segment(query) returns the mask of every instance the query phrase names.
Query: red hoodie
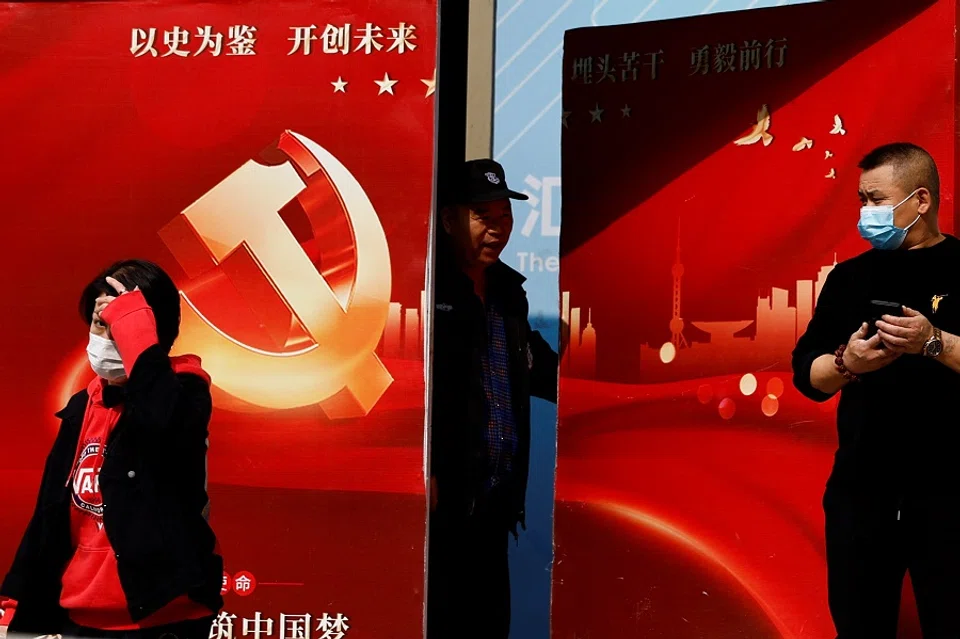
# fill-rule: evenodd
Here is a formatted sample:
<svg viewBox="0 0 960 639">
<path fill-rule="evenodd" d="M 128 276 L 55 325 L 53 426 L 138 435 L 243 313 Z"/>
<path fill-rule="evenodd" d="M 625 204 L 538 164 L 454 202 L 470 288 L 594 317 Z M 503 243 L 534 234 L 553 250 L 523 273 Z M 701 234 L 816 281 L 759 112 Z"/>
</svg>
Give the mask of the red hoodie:
<svg viewBox="0 0 960 639">
<path fill-rule="evenodd" d="M 126 631 L 212 616 L 212 611 L 184 595 L 139 623 L 134 622 L 128 612 L 126 599 L 120 583 L 115 555 L 103 527 L 99 474 L 103 461 L 103 448 L 122 413 L 122 404 L 107 406 L 104 402 L 104 393 L 108 385 L 105 379 L 96 378 L 88 386 L 89 397 L 71 478 L 71 536 L 75 551 L 62 577 L 61 606 L 67 610 L 72 621 L 79 626 L 108 631 Z M 140 292 L 132 292 L 119 297 L 105 309 L 103 316 L 117 344 L 128 376 L 139 355 L 157 342 L 154 314 Z M 170 358 L 175 372 L 196 374 L 210 383 L 209 376 L 201 369 L 199 357 L 188 355 Z M 5 611 L 0 625 L 9 625 L 15 610 L 16 602 L 0 599 L 0 610 Z"/>
</svg>

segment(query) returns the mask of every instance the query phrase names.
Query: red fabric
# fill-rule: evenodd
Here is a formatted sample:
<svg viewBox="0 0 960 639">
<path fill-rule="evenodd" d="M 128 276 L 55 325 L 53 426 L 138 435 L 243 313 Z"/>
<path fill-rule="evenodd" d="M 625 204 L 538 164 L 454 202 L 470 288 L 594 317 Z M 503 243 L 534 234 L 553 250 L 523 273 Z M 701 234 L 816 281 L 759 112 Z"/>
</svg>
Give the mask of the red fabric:
<svg viewBox="0 0 960 639">
<path fill-rule="evenodd" d="M 118 297 L 105 308 L 101 314 L 102 319 L 110 328 L 112 337 L 116 343 L 128 377 L 140 353 L 158 342 L 155 317 L 141 291 L 133 291 Z"/>
<path fill-rule="evenodd" d="M 175 372 L 179 374 L 191 374 L 201 378 L 209 385 L 212 381 L 209 375 L 201 366 L 201 359 L 195 355 L 186 354 L 186 355 L 175 356 L 170 358 L 171 364 Z"/>
<path fill-rule="evenodd" d="M 9 627 L 13 619 L 13 617 L 16 611 L 17 604 L 16 600 L 0 598 L 0 627 Z"/>
<path fill-rule="evenodd" d="M 208 616 L 213 612 L 183 595 L 153 615 L 136 624 L 130 617 L 118 574 L 116 557 L 105 532 L 102 520 L 103 504 L 99 486 L 99 473 L 102 466 L 104 447 L 122 412 L 122 405 L 108 407 L 103 404 L 103 392 L 107 382 L 97 377 L 88 387 L 89 398 L 71 479 L 72 506 L 70 511 L 71 535 L 75 550 L 62 578 L 61 604 L 68 612 L 72 621 L 80 626 L 110 631 L 123 631 L 156 626 Z M 140 292 L 123 295 L 105 309 L 103 319 L 109 325 L 129 375 L 138 356 L 157 341 L 153 314 Z M 170 359 L 175 371 L 197 374 L 209 383 L 209 377 L 200 367 L 200 360 L 195 356 L 183 356 Z"/>
</svg>

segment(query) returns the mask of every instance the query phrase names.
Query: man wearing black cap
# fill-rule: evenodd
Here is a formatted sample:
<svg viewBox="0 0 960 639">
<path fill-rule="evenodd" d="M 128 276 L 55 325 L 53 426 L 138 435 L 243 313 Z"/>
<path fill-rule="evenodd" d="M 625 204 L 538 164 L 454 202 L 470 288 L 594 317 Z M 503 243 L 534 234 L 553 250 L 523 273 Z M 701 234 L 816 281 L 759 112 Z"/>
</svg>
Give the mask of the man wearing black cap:
<svg viewBox="0 0 960 639">
<path fill-rule="evenodd" d="M 428 598 L 428 639 L 457 639 L 473 637 L 507 638 L 510 624 L 510 597 L 507 546 L 509 532 L 517 538 L 518 526 L 523 527 L 530 444 L 530 395 L 556 402 L 558 357 L 538 332 L 530 331 L 524 277 L 498 260 L 514 227 L 510 199 L 527 200 L 527 196 L 508 189 L 502 166 L 489 159 L 466 162 L 454 183 L 441 214 L 443 232 L 439 241 L 436 272 L 431 459 L 431 511 Z"/>
</svg>

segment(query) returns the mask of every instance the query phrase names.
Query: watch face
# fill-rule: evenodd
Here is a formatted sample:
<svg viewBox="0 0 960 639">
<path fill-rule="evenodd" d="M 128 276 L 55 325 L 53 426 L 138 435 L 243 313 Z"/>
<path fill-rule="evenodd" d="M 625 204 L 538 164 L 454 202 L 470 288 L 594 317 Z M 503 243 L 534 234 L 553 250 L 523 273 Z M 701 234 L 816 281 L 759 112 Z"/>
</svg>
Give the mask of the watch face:
<svg viewBox="0 0 960 639">
<path fill-rule="evenodd" d="M 936 339 L 927 344 L 925 350 L 925 354 L 930 357 L 938 357 L 942 352 L 943 348 L 943 344 L 942 340 Z"/>
</svg>

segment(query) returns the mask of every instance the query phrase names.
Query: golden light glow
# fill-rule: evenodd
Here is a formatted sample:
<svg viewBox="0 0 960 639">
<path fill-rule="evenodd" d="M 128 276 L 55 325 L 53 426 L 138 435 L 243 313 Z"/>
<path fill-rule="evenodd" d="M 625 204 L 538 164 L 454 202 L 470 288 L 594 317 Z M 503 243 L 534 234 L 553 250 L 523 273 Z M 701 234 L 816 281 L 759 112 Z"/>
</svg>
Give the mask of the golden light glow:
<svg viewBox="0 0 960 639">
<path fill-rule="evenodd" d="M 744 396 L 749 396 L 756 392 L 758 385 L 757 379 L 754 374 L 750 373 L 743 375 L 739 383 L 739 389 Z"/>
<path fill-rule="evenodd" d="M 764 415 L 768 417 L 772 417 L 775 416 L 779 409 L 779 400 L 774 394 L 769 394 L 761 401 L 761 409 Z"/>
<path fill-rule="evenodd" d="M 676 348 L 673 343 L 667 342 L 660 348 L 660 358 L 663 363 L 668 364 L 674 361 L 677 353 Z"/>
</svg>

